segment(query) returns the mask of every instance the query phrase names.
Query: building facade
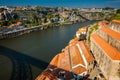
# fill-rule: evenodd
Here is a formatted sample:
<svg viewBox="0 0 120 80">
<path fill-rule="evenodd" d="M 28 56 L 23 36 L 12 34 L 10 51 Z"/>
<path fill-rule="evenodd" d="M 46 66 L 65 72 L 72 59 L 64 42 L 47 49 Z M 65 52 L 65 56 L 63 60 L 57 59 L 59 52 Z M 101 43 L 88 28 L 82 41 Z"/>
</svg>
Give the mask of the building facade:
<svg viewBox="0 0 120 80">
<path fill-rule="evenodd" d="M 107 80 L 120 80 L 120 50 L 119 45 L 120 45 L 119 41 L 120 43 L 120 33 L 117 31 L 113 29 L 117 29 L 115 28 L 114 27 L 117 27 L 120 26 L 120 23 L 111 22 L 107 28 L 104 28 L 104 27 L 100 29 L 91 35 L 91 50 L 101 70 L 103 74 Z M 112 23 L 114 23 L 114 24 L 114 25 L 116 25 L 118 26 L 115 26 L 113 27 L 113 25 L 113 24 L 110 24 Z M 111 28 L 112 27 L 112 30 Z"/>
</svg>

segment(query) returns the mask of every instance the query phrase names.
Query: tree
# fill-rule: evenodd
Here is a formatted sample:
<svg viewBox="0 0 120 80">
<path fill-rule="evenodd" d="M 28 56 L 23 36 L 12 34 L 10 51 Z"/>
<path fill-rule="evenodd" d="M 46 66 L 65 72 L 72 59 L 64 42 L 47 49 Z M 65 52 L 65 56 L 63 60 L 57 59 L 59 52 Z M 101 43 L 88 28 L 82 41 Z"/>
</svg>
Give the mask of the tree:
<svg viewBox="0 0 120 80">
<path fill-rule="evenodd" d="M 119 8 L 116 12 L 116 13 L 120 14 L 120 10 Z"/>
<path fill-rule="evenodd" d="M 18 20 L 19 18 L 18 14 L 16 13 L 14 13 L 13 18 L 13 19 Z"/>
</svg>

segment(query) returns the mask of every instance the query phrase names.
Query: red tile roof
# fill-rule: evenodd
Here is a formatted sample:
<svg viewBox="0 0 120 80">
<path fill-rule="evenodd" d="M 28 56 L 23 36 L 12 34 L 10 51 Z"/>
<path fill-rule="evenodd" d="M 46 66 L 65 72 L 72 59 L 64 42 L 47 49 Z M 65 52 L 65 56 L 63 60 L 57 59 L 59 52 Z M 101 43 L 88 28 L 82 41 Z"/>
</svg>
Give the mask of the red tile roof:
<svg viewBox="0 0 120 80">
<path fill-rule="evenodd" d="M 77 34 L 81 34 L 82 32 L 86 32 L 86 29 L 80 29 L 75 33 Z"/>
<path fill-rule="evenodd" d="M 74 45 L 80 40 L 77 38 L 73 38 L 75 39 L 70 40 L 69 44 Z"/>
<path fill-rule="evenodd" d="M 91 53 L 90 52 L 90 51 L 84 41 L 81 41 L 77 44 L 79 44 L 82 51 L 88 63 L 89 62 L 94 61 L 94 59 Z"/>
<path fill-rule="evenodd" d="M 58 65 L 58 67 L 63 69 L 67 71 L 70 71 L 70 63 L 69 59 L 68 50 L 65 50 L 65 52 L 58 55 L 60 55 Z"/>
<path fill-rule="evenodd" d="M 56 80 L 57 79 L 56 76 L 50 74 L 53 74 L 51 73 L 53 72 L 48 69 L 47 68 L 45 72 L 44 70 L 41 74 L 42 75 L 40 75 L 35 79 L 38 80 Z"/>
<path fill-rule="evenodd" d="M 56 55 L 52 60 L 50 63 L 50 65 L 58 66 L 56 65 L 58 65 L 57 62 L 58 64 L 59 55 Z"/>
<path fill-rule="evenodd" d="M 85 65 L 81 55 L 77 46 L 76 45 L 78 42 L 78 38 L 76 38 L 70 41 L 70 46 L 65 47 L 62 52 L 62 53 L 59 54 L 54 57 L 45 71 L 42 72 L 40 76 L 38 76 L 37 80 L 41 80 L 41 79 L 45 78 L 45 80 L 56 80 L 58 76 L 60 71 L 65 71 L 66 80 L 70 80 L 72 78 L 71 73 L 70 74 L 71 68 L 69 67 L 72 67 L 72 72 L 76 74 L 80 74 L 86 71 Z M 86 47 L 85 43 L 81 42 L 83 43 L 80 43 L 83 47 L 85 50 L 85 54 L 87 58 L 91 58 L 90 57 L 88 50 L 88 48 L 86 51 Z M 72 65 L 70 66 L 70 58 L 71 60 Z M 58 68 L 56 69 L 54 71 L 54 68 Z M 53 71 L 52 71 L 49 69 L 53 69 Z M 69 53 L 70 51 L 70 55 L 69 57 Z"/>
<path fill-rule="evenodd" d="M 97 23 L 99 24 L 97 25 L 106 27 L 110 24 L 107 22 L 106 22 L 101 21 Z"/>
<path fill-rule="evenodd" d="M 115 22 L 120 23 L 120 20 L 112 20 L 112 22 Z"/>
<path fill-rule="evenodd" d="M 84 63 L 79 51 L 78 47 L 74 45 L 75 46 L 70 46 L 70 54 L 72 62 L 72 66 L 74 66 L 78 64 L 80 64 L 84 65 Z"/>
<path fill-rule="evenodd" d="M 78 67 L 72 69 L 72 71 L 76 74 L 80 74 L 86 71 L 85 67 L 80 66 L 76 66 Z"/>
<path fill-rule="evenodd" d="M 109 35 L 116 39 L 120 40 L 120 33 L 119 33 L 107 28 L 101 28 L 101 30 L 105 32 Z"/>
<path fill-rule="evenodd" d="M 118 51 L 116 50 L 118 49 L 116 49 L 109 44 L 99 36 L 96 34 L 92 34 L 91 36 L 94 40 L 99 46 L 100 47 L 105 51 L 106 55 L 108 55 L 111 59 L 116 60 L 120 60 L 120 52 Z"/>
<path fill-rule="evenodd" d="M 8 27 L 11 28 L 15 26 L 15 24 L 12 24 Z"/>
<path fill-rule="evenodd" d="M 17 22 L 16 25 L 18 25 L 18 26 L 22 24 L 21 22 Z"/>
</svg>

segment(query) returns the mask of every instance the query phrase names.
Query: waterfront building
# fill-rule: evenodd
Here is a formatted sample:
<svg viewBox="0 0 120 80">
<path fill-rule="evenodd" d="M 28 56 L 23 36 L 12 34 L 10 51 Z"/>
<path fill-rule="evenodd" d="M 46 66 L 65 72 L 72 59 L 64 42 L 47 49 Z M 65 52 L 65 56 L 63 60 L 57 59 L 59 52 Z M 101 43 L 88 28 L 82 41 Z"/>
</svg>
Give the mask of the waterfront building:
<svg viewBox="0 0 120 80">
<path fill-rule="evenodd" d="M 79 29 L 76 33 L 76 37 L 80 39 L 81 40 L 82 40 L 86 39 L 86 35 L 87 25 L 86 27 Z"/>
<path fill-rule="evenodd" d="M 60 79 L 69 80 L 75 80 L 76 78 L 79 79 L 81 78 L 81 80 L 84 76 L 89 74 L 93 69 L 94 58 L 93 57 L 89 50 L 84 41 L 79 41 L 79 39 L 77 38 L 72 39 L 69 43 L 69 45 L 62 50 L 62 52 L 55 56 L 52 60 L 47 68 L 42 72 L 40 76 L 38 76 L 36 80 L 40 80 L 42 79 L 49 80 L 53 79 L 51 80 L 57 80 L 55 79 L 62 80 Z"/>
<path fill-rule="evenodd" d="M 98 24 L 98 28 L 106 27 L 110 24 L 106 21 L 99 21 Z"/>
<path fill-rule="evenodd" d="M 103 74 L 107 80 L 120 80 L 120 29 L 119 31 L 120 27 L 120 21 L 116 20 L 114 20 L 110 22 L 109 26 L 101 28 L 91 35 L 91 50 L 94 56 L 96 61 L 97 61 L 97 63 L 99 66 Z"/>
<path fill-rule="evenodd" d="M 76 33 L 76 38 L 72 39 L 69 43 L 62 51 L 62 52 L 55 56 L 52 60 L 47 68 L 42 72 L 40 76 L 38 76 L 36 80 L 42 80 L 40 79 L 49 80 L 62 80 L 71 80 L 82 79 L 87 75 L 91 74 L 91 70 L 92 72 L 96 66 L 97 69 L 99 67 L 100 69 L 99 74 L 103 74 L 106 80 L 119 80 L 120 78 L 120 33 L 119 31 L 120 21 L 116 20 L 112 20 L 108 25 L 108 22 L 100 22 L 97 24 L 95 24 L 88 28 L 89 27 L 85 27 L 81 29 L 79 29 Z M 90 35 L 89 49 L 88 47 L 85 40 L 84 41 L 79 38 L 81 38 L 80 35 L 82 34 L 86 34 L 86 30 L 89 34 L 89 28 L 92 28 L 93 32 L 91 30 L 91 32 L 87 38 L 88 39 Z M 93 76 L 97 78 L 99 76 Z M 97 65 L 94 64 L 97 63 Z"/>
</svg>

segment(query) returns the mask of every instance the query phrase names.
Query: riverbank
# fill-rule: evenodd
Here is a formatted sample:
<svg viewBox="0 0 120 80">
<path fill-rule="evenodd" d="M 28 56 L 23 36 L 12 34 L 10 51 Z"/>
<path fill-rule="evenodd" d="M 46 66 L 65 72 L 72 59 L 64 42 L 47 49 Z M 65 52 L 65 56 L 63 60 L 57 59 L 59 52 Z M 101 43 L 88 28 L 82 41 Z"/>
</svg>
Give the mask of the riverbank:
<svg viewBox="0 0 120 80">
<path fill-rule="evenodd" d="M 58 26 L 67 25 L 79 23 L 81 22 L 65 22 L 63 23 L 58 23 L 48 24 L 40 25 L 28 28 L 24 28 L 19 30 L 15 30 L 2 33 L 0 33 L 0 39 L 4 39 L 16 37 L 24 34 L 27 34 L 34 31 L 44 30 L 49 28 Z"/>
<path fill-rule="evenodd" d="M 88 30 L 90 27 L 94 27 L 95 24 L 91 25 L 88 25 L 83 27 L 79 29 L 78 30 L 76 33 L 76 37 L 75 37 L 69 41 L 68 46 L 67 44 L 65 48 L 61 50 L 61 52 L 54 56 L 54 57 L 50 62 L 48 66 L 36 79 L 37 80 L 43 80 L 41 79 L 50 80 L 56 80 L 60 79 L 65 80 L 78 80 L 76 79 L 85 80 L 89 80 L 94 79 L 99 77 L 96 76 L 99 76 L 100 72 L 98 70 L 99 67 L 96 67 L 95 60 L 95 59 L 91 51 L 90 52 L 90 47 L 88 46 L 86 36 L 87 36 L 89 32 Z M 101 80 L 100 76 L 99 79 Z M 98 25 L 97 27 L 99 27 Z"/>
<path fill-rule="evenodd" d="M 45 80 L 50 79 L 48 80 L 55 79 L 53 80 L 60 79 L 69 80 L 74 79 L 72 80 L 79 79 L 83 79 L 86 75 L 90 74 L 90 73 L 93 69 L 94 64 L 92 63 L 94 63 L 94 59 L 86 44 L 85 39 L 85 38 L 80 39 L 82 38 L 80 36 L 76 36 L 76 37 L 69 41 L 69 43 L 65 48 L 61 50 L 61 52 L 56 55 L 51 61 L 46 69 L 38 76 L 36 80 L 40 80 L 45 79 Z M 76 34 L 82 35 L 85 35 L 88 27 L 90 26 L 85 26 L 87 27 L 83 27 L 80 29 L 79 30 L 80 33 L 79 34 L 77 30 Z M 89 75 L 87 78 L 89 79 Z M 95 74 L 94 76 L 96 76 Z"/>
<path fill-rule="evenodd" d="M 35 31 L 29 34 L 20 36 L 19 37 L 6 39 L 0 40 L 0 45 L 3 47 L 0 47 L 0 55 L 4 55 L 9 58 L 9 56 L 12 56 L 12 60 L 14 60 L 16 64 L 13 66 L 13 70 L 18 70 L 18 73 L 14 72 L 10 73 L 13 75 L 11 77 L 17 76 L 18 74 L 17 79 L 21 78 L 20 77 L 19 75 L 26 74 L 23 76 L 26 80 L 27 79 L 26 75 L 30 75 L 29 76 L 32 74 L 33 75 L 33 79 L 35 80 L 35 79 L 47 66 L 47 65 L 54 56 L 58 54 L 57 53 L 61 52 L 62 49 L 68 44 L 69 40 L 71 40 L 75 34 L 78 29 L 84 26 L 90 25 L 91 24 L 97 21 L 89 21 L 91 22 L 86 22 L 82 23 L 69 25 L 57 27 L 51 28 L 49 28 L 45 30 L 39 31 Z M 22 72 L 20 71 L 19 70 L 22 70 L 23 69 L 29 71 L 31 70 L 33 72 L 29 73 L 25 71 L 24 73 L 24 70 Z M 4 74 L 3 78 L 9 74 L 6 74 L 8 73 Z M 28 63 L 29 64 L 31 68 L 32 69 L 28 68 Z M 8 68 L 9 68 L 9 66 L 5 66 Z M 1 69 L 5 69 L 3 68 L 1 67 Z M 27 63 L 27 66 L 26 66 L 23 65 L 26 65 Z M 23 67 L 21 66 L 25 66 L 24 67 Z M 13 62 L 12 64 L 14 64 Z M 30 80 L 29 78 L 28 80 Z M 8 55 L 5 55 L 6 54 Z"/>
<path fill-rule="evenodd" d="M 42 80 L 42 79 L 46 80 L 50 80 L 54 79 L 55 80 L 79 80 L 77 79 L 84 80 L 109 80 L 107 79 L 115 80 L 119 80 L 120 76 L 115 73 L 119 71 L 116 71 L 112 69 L 120 64 L 117 64 L 111 68 L 109 69 L 114 71 L 109 73 L 113 73 L 115 76 L 110 75 L 106 75 L 107 69 L 106 71 L 102 68 L 106 68 L 110 65 L 108 62 L 108 61 L 112 60 L 111 62 L 114 62 L 110 64 L 112 64 L 120 62 L 115 62 L 118 61 L 120 61 L 120 57 L 114 57 L 110 55 L 116 53 L 116 55 L 120 56 L 119 53 L 119 47 L 114 47 L 117 45 L 111 45 L 109 41 L 105 41 L 109 39 L 112 41 L 119 38 L 117 37 L 120 36 L 118 26 L 120 26 L 120 21 L 116 20 L 112 20 L 111 22 L 103 21 L 101 21 L 92 25 L 86 26 L 79 29 L 76 33 L 76 37 L 69 41 L 69 43 L 65 48 L 61 50 L 61 52 L 54 56 L 54 57 L 51 61 L 48 66 L 36 79 L 37 80 Z M 101 61 L 101 57 L 102 57 L 105 56 L 104 60 L 107 65 L 101 65 L 104 63 Z M 107 48 L 112 48 L 110 52 Z M 115 37 L 113 38 L 111 40 L 111 37 Z M 119 42 L 115 42 L 118 44 L 119 44 Z M 107 61 L 106 60 L 106 59 L 110 59 Z M 112 54 L 111 52 L 112 50 L 113 52 Z M 103 44 L 99 43 L 102 42 Z M 106 48 L 105 45 L 108 47 Z M 116 44 L 113 42 L 112 42 L 112 43 Z M 119 69 L 119 67 L 116 68 Z M 104 51 L 106 52 L 101 52 Z M 106 36 L 104 35 L 108 35 Z M 115 77 L 116 75 L 116 79 Z M 113 34 L 110 34 L 111 33 Z M 109 35 L 109 38 L 108 36 Z"/>
</svg>

